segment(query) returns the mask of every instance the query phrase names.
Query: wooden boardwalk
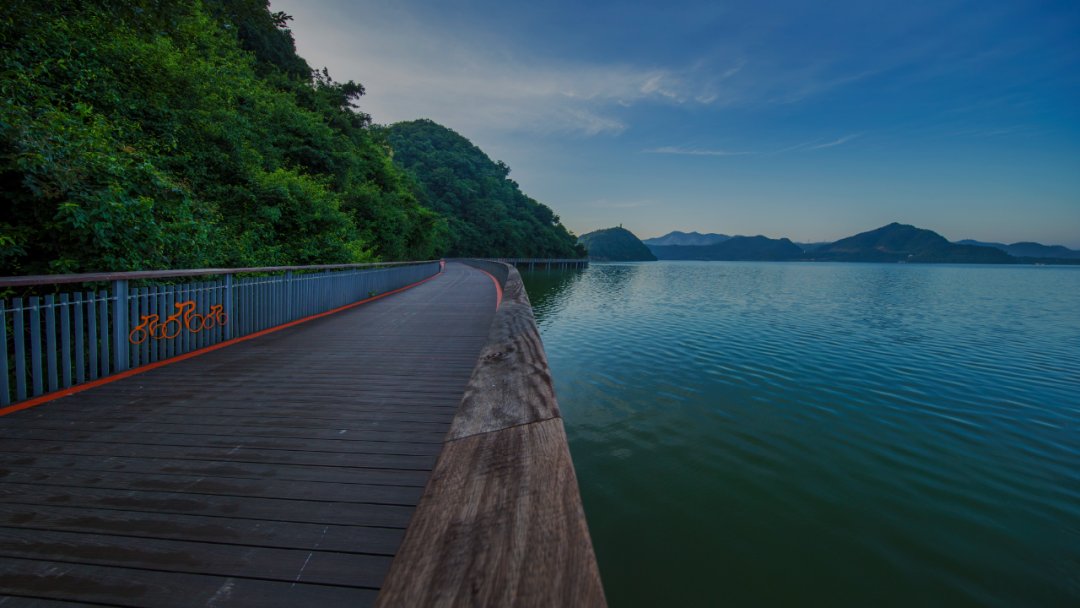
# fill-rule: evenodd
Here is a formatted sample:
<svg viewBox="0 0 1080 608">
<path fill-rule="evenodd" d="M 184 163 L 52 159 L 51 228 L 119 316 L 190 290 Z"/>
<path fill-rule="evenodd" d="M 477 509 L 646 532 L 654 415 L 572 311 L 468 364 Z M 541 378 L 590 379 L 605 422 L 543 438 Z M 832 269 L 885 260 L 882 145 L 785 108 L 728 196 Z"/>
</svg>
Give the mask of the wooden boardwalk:
<svg viewBox="0 0 1080 608">
<path fill-rule="evenodd" d="M 373 603 L 434 465 L 488 333 L 495 310 L 496 288 L 490 276 L 452 262 L 441 276 L 399 294 L 0 418 L 0 606 L 61 606 L 70 602 L 124 606 L 361 606 Z"/>
</svg>

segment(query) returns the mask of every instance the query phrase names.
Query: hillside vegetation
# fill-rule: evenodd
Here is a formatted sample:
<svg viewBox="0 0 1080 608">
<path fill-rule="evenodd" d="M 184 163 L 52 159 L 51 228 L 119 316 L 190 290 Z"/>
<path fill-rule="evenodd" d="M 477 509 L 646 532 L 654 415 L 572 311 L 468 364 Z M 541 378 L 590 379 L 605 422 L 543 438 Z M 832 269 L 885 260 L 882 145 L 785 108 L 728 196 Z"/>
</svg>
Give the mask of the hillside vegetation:
<svg viewBox="0 0 1080 608">
<path fill-rule="evenodd" d="M 420 204 L 403 173 L 391 164 L 383 142 L 369 129 L 370 118 L 354 109 L 363 88 L 354 82 L 336 83 L 325 72 L 315 73 L 296 55 L 285 15 L 269 13 L 264 0 L 223 0 L 209 4 L 175 1 L 63 0 L 51 2 L 18 2 L 8 8 L 0 25 L 3 96 L 0 105 L 0 187 L 6 203 L 0 209 L 0 274 L 193 267 L 350 262 L 377 259 L 430 258 L 441 249 L 445 222 Z"/>
<path fill-rule="evenodd" d="M 415 176 L 419 183 L 424 201 L 449 221 L 447 255 L 455 257 L 469 256 L 558 258 L 581 257 L 585 252 L 576 246 L 576 239 L 561 223 L 560 218 L 548 207 L 522 193 L 517 183 L 509 178 L 510 168 L 505 163 L 492 161 L 485 153 L 463 136 L 430 120 L 423 119 L 395 124 L 385 131 L 393 152 L 393 162 Z"/>
<path fill-rule="evenodd" d="M 359 83 L 334 81 L 325 70 L 315 71 L 296 53 L 286 14 L 269 12 L 267 0 L 93 0 L 17 1 L 7 4 L 0 25 L 0 198 L 0 275 L 194 267 L 251 266 L 432 258 L 446 253 L 480 255 L 573 255 L 574 241 L 550 210 L 520 193 L 506 178 L 506 165 L 494 165 L 474 147 L 441 151 L 439 140 L 404 147 L 399 159 L 419 158 L 414 177 L 393 162 L 387 136 L 357 105 L 365 90 Z"/>
</svg>

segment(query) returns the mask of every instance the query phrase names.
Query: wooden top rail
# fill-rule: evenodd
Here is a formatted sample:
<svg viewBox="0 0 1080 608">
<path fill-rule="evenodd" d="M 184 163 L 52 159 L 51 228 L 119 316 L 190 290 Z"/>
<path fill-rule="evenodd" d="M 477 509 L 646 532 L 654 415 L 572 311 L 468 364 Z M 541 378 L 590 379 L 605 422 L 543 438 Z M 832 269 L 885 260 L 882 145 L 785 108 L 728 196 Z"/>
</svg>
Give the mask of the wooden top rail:
<svg viewBox="0 0 1080 608">
<path fill-rule="evenodd" d="M 504 297 L 433 471 L 375 605 L 381 606 L 607 606 L 546 357 L 530 304 L 518 271 L 509 265 L 488 261 L 467 261 L 502 281 Z"/>
<path fill-rule="evenodd" d="M 0 287 L 6 287 L 101 282 L 120 280 L 138 280 L 160 278 L 232 274 L 341 269 L 396 266 L 435 262 L 439 260 L 427 260 L 423 261 L 388 262 L 376 263 L 262 267 L 185 269 L 154 271 L 136 271 L 74 274 L 39 275 L 0 277 Z"/>
</svg>

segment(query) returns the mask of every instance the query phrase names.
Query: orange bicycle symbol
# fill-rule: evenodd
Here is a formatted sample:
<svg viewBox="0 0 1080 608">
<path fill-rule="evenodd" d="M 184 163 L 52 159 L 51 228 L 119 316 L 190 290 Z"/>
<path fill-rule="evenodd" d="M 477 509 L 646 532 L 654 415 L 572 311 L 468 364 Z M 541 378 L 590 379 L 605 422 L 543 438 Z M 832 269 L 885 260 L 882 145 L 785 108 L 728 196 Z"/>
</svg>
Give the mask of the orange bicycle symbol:
<svg viewBox="0 0 1080 608">
<path fill-rule="evenodd" d="M 140 344 L 149 338 L 158 339 L 174 339 L 185 329 L 193 333 L 226 325 L 228 321 L 228 316 L 223 309 L 223 305 L 212 305 L 209 312 L 205 315 L 201 315 L 195 312 L 196 303 L 191 300 L 174 304 L 176 312 L 161 322 L 158 314 L 145 315 L 140 317 L 141 321 L 129 334 L 129 341 L 133 344 Z"/>
</svg>

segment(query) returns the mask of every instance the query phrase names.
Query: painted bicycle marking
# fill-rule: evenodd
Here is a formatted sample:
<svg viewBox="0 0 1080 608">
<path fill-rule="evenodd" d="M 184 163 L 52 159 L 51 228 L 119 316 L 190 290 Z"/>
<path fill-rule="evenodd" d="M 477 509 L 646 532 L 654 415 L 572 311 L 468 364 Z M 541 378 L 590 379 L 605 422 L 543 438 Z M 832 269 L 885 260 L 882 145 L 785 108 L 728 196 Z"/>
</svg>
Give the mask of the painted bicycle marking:
<svg viewBox="0 0 1080 608">
<path fill-rule="evenodd" d="M 196 303 L 192 300 L 174 304 L 176 312 L 170 315 L 162 322 L 158 313 L 140 316 L 141 322 L 129 334 L 129 342 L 133 344 L 140 344 L 149 339 L 164 340 L 170 340 L 175 338 L 184 330 L 194 333 L 226 325 L 228 321 L 228 316 L 223 309 L 223 304 L 212 305 L 208 313 L 204 315 L 195 312 Z"/>
</svg>

